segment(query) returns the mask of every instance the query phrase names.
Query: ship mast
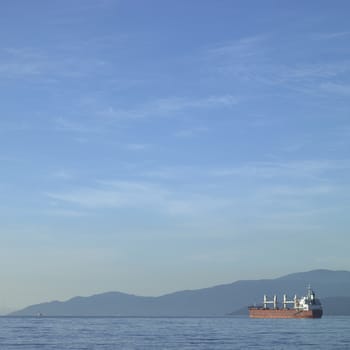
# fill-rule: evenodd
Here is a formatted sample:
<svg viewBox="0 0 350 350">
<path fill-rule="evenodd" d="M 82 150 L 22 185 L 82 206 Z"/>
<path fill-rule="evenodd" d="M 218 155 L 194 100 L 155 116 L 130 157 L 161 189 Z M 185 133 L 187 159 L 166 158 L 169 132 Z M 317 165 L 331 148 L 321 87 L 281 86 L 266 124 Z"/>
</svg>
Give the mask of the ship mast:
<svg viewBox="0 0 350 350">
<path fill-rule="evenodd" d="M 276 309 L 277 309 L 277 295 L 275 295 L 273 296 L 273 300 L 271 301 L 268 300 L 267 295 L 264 295 L 264 308 L 267 309 L 267 304 L 273 304 L 273 308 Z"/>
</svg>

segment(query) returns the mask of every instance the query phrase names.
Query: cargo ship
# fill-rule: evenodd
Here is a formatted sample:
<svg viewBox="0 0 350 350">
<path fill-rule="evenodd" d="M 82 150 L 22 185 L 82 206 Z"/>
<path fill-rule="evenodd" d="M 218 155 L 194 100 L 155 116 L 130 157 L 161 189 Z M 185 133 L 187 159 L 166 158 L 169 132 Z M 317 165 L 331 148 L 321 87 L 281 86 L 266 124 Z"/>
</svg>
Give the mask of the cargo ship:
<svg viewBox="0 0 350 350">
<path fill-rule="evenodd" d="M 299 298 L 295 295 L 293 300 L 288 300 L 286 293 L 283 296 L 283 301 L 281 305 L 277 301 L 277 297 L 275 294 L 272 300 L 268 300 L 267 296 L 264 295 L 263 305 L 259 306 L 251 306 L 248 308 L 249 312 L 249 316 L 252 318 L 321 318 L 323 313 L 322 306 L 320 300 L 315 297 L 315 294 L 309 285 L 307 296 Z M 272 307 L 268 306 L 272 305 Z"/>
</svg>

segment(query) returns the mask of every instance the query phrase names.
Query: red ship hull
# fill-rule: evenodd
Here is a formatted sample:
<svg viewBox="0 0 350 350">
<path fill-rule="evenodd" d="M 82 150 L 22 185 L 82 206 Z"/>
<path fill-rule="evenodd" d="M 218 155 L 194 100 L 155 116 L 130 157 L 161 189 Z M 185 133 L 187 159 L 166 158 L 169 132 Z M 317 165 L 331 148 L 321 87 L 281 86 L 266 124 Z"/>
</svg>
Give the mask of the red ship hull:
<svg viewBox="0 0 350 350">
<path fill-rule="evenodd" d="M 303 311 L 305 310 L 285 309 L 266 309 L 262 308 L 250 307 L 249 310 L 249 316 L 252 318 L 322 318 L 322 309 Z"/>
</svg>

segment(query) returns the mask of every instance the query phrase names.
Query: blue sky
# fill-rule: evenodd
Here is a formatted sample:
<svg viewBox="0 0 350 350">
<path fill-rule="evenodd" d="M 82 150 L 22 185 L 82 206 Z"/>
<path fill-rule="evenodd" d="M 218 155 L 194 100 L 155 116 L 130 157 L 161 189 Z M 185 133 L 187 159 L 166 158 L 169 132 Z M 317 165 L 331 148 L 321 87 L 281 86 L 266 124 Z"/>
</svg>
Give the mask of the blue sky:
<svg viewBox="0 0 350 350">
<path fill-rule="evenodd" d="M 350 269 L 349 248 L 350 142 L 350 28 L 348 17 L 350 6 L 348 1 L 145 1 L 122 0 L 28 1 L 2 1 L 0 28 L 0 159 L 1 311 L 43 301 L 115 290 L 142 295 L 158 295 L 176 290 L 198 288 L 250 278 L 267 278 L 315 268 Z"/>
</svg>

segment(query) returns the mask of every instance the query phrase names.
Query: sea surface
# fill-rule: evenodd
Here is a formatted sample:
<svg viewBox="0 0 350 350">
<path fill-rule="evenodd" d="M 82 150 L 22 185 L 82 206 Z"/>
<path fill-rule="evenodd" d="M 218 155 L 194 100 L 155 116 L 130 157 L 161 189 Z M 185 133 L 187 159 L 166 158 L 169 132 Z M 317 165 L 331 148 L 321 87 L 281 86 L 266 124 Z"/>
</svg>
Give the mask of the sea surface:
<svg viewBox="0 0 350 350">
<path fill-rule="evenodd" d="M 0 350 L 15 349 L 55 349 L 64 350 L 99 349 L 103 350 L 118 349 L 209 349 L 303 349 L 325 349 L 329 350 L 344 349 L 350 349 L 350 317 L 324 317 L 320 319 L 251 319 L 244 317 L 206 318 L 98 318 L 40 317 L 34 318 L 22 317 L 0 317 Z"/>
</svg>

